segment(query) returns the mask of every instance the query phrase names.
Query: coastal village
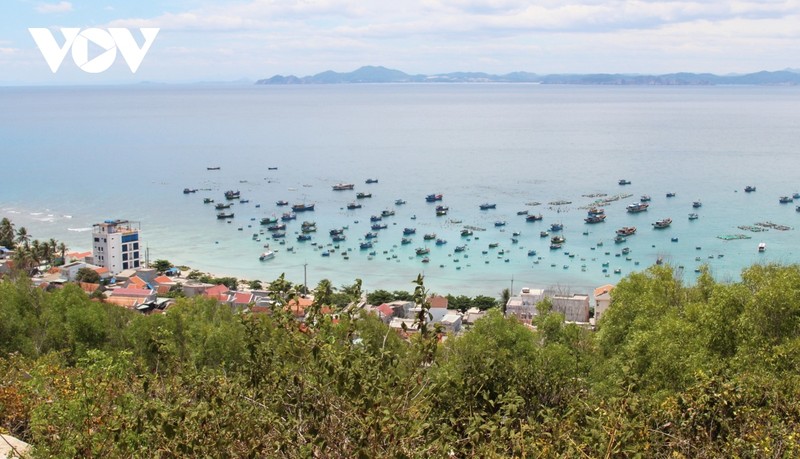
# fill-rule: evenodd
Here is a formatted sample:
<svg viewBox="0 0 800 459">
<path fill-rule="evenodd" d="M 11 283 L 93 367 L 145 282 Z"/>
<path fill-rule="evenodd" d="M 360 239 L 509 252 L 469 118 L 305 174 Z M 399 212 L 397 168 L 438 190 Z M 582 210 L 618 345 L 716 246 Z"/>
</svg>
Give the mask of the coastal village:
<svg viewBox="0 0 800 459">
<path fill-rule="evenodd" d="M 247 310 L 254 313 L 269 313 L 274 301 L 270 291 L 262 288 L 249 288 L 250 284 L 243 280 L 235 286 L 205 282 L 188 276 L 175 266 L 159 271 L 146 260 L 139 223 L 126 220 L 108 220 L 92 226 L 92 252 L 65 252 L 61 265 L 43 266 L 32 273 L 31 280 L 35 285 L 45 289 L 59 288 L 68 283 L 77 283 L 92 298 L 145 314 L 166 313 L 179 297 L 193 297 L 200 296 L 211 298 L 238 310 Z M 600 286 L 590 293 L 565 293 L 557 290 L 523 287 L 516 295 L 510 296 L 504 306 L 506 315 L 515 317 L 528 326 L 537 314 L 539 304 L 547 298 L 554 311 L 563 315 L 566 322 L 592 328 L 610 304 L 610 293 L 615 286 L 609 284 Z M 391 328 L 403 334 L 416 332 L 421 306 L 411 301 L 401 300 L 369 305 L 366 294 L 362 294 L 361 301 L 348 307 L 374 314 Z M 486 311 L 475 307 L 460 310 L 452 307 L 446 296 L 432 294 L 427 299 L 429 322 L 440 325 L 444 333 L 460 333 L 485 315 Z M 298 322 L 306 319 L 306 310 L 314 303 L 313 295 L 298 295 L 287 304 Z M 14 251 L 3 246 L 0 250 L 0 275 L 9 274 L 14 268 Z M 322 313 L 336 314 L 333 309 L 327 308 Z M 87 271 L 97 275 L 86 276 Z M 88 283 L 87 276 L 95 281 Z"/>
</svg>

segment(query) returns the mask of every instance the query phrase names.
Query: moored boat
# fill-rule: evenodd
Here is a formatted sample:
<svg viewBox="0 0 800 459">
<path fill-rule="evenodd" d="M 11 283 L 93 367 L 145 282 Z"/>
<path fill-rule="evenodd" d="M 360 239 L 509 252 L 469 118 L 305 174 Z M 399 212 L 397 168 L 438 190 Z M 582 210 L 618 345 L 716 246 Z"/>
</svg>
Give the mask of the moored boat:
<svg viewBox="0 0 800 459">
<path fill-rule="evenodd" d="M 665 219 L 658 220 L 652 224 L 655 229 L 661 229 L 666 228 L 670 226 L 672 222 L 672 218 L 663 218 Z"/>
<path fill-rule="evenodd" d="M 624 179 L 620 179 L 618 182 L 619 185 L 630 185 L 632 181 Z"/>
<path fill-rule="evenodd" d="M 426 233 L 423 238 L 425 239 L 423 240 L 432 240 L 436 239 L 436 234 L 434 233 Z"/>
<path fill-rule="evenodd" d="M 369 232 L 365 234 L 364 238 L 368 240 L 371 239 L 377 238 L 377 233 L 373 232 Z"/>
<path fill-rule="evenodd" d="M 360 242 L 359 246 L 361 250 L 365 250 L 369 249 L 373 247 L 373 243 L 370 241 Z"/>
<path fill-rule="evenodd" d="M 447 243 L 447 241 L 443 239 L 440 238 L 436 240 L 435 244 L 438 245 L 443 245 Z"/>
<path fill-rule="evenodd" d="M 385 229 L 387 228 L 387 224 L 383 223 L 374 223 L 376 224 L 371 225 L 371 229 L 374 230 L 380 230 Z"/>
<path fill-rule="evenodd" d="M 362 206 L 360 203 L 352 202 L 348 204 L 347 207 L 348 210 L 352 210 L 362 208 Z"/>
<path fill-rule="evenodd" d="M 339 183 L 337 184 L 332 186 L 332 190 L 336 191 L 353 190 L 355 185 L 351 183 Z"/>
<path fill-rule="evenodd" d="M 455 246 L 454 252 L 458 253 L 466 250 L 466 246 L 465 245 Z"/>
<path fill-rule="evenodd" d="M 605 221 L 606 215 L 602 214 L 598 214 L 600 215 L 591 215 L 587 217 L 584 219 L 586 223 L 591 224 L 600 223 Z"/>
<path fill-rule="evenodd" d="M 785 204 L 783 203 L 789 203 L 793 202 L 793 198 L 789 196 L 781 196 L 779 199 L 779 203 Z"/>
<path fill-rule="evenodd" d="M 526 221 L 528 222 L 532 222 L 539 221 L 543 220 L 543 216 L 542 214 L 538 214 L 534 215 L 532 214 L 530 214 L 526 216 Z"/>
<path fill-rule="evenodd" d="M 184 194 L 188 194 L 195 193 L 199 190 L 197 189 L 184 188 L 183 193 Z"/>
<path fill-rule="evenodd" d="M 667 192 L 666 195 L 667 198 L 671 198 L 676 196 L 676 193 L 674 192 Z"/>
<path fill-rule="evenodd" d="M 695 220 L 699 218 L 699 215 L 696 213 L 690 213 L 688 217 L 690 221 L 691 220 Z"/>
<path fill-rule="evenodd" d="M 460 234 L 461 234 L 462 237 L 468 237 L 473 235 L 473 231 L 469 229 L 463 229 Z"/>
<path fill-rule="evenodd" d="M 292 210 L 295 212 L 314 211 L 315 205 L 316 204 L 311 204 L 299 203 L 301 204 L 296 204 L 292 206 Z"/>
<path fill-rule="evenodd" d="M 563 228 L 564 228 L 562 223 L 552 223 L 550 226 L 550 231 L 553 232 L 557 232 L 563 230 Z"/>
<path fill-rule="evenodd" d="M 766 243 L 762 242 L 758 244 L 758 252 L 765 252 L 766 248 Z"/>
<path fill-rule="evenodd" d="M 370 178 L 365 181 L 366 184 L 373 184 L 378 183 L 378 179 L 374 179 Z"/>
<path fill-rule="evenodd" d="M 274 224 L 269 226 L 268 226 L 267 230 L 271 232 L 281 231 L 286 230 L 286 224 Z"/>
<path fill-rule="evenodd" d="M 412 228 L 406 227 L 405 229 L 404 227 L 403 233 L 404 235 L 408 235 L 415 234 L 416 232 L 416 228 Z"/>
<path fill-rule="evenodd" d="M 298 242 L 302 242 L 311 240 L 311 235 L 305 234 L 301 234 L 297 236 L 297 240 Z"/>
<path fill-rule="evenodd" d="M 237 191 L 229 190 L 224 193 L 225 198 L 229 200 L 238 199 L 240 198 L 240 191 Z"/>
<path fill-rule="evenodd" d="M 443 199 L 443 195 L 441 194 L 430 194 L 425 197 L 427 202 L 431 202 L 440 201 Z"/>
<path fill-rule="evenodd" d="M 207 170 L 212 171 L 216 170 L 220 170 L 222 168 L 218 166 L 214 166 L 212 167 L 207 167 Z"/>
<path fill-rule="evenodd" d="M 626 211 L 630 213 L 637 213 L 642 212 L 647 210 L 649 206 L 649 204 L 645 202 L 641 202 L 637 203 L 630 204 L 626 207 Z"/>
<path fill-rule="evenodd" d="M 266 251 L 262 253 L 259 257 L 259 261 L 264 261 L 275 258 L 275 252 L 271 250 L 266 250 Z"/>
<path fill-rule="evenodd" d="M 218 203 L 215 205 L 215 209 L 218 210 L 222 210 L 230 208 L 233 204 L 231 203 L 224 204 L 222 203 Z"/>
<path fill-rule="evenodd" d="M 626 227 L 628 226 L 616 230 L 616 234 L 622 236 L 628 236 L 632 235 L 636 233 L 636 227 Z"/>
<path fill-rule="evenodd" d="M 217 215 L 217 219 L 230 219 L 234 218 L 234 213 L 218 213 Z"/>
<path fill-rule="evenodd" d="M 395 201 L 395 205 L 403 205 L 407 203 L 407 201 L 403 199 L 398 199 L 396 200 Z"/>
<path fill-rule="evenodd" d="M 415 252 L 417 256 L 425 255 L 430 253 L 430 249 L 428 248 L 417 248 Z"/>
<path fill-rule="evenodd" d="M 384 217 L 394 216 L 396 211 L 387 209 L 381 212 L 381 216 Z"/>
<path fill-rule="evenodd" d="M 495 221 L 494 224 L 495 227 L 501 227 L 506 226 L 507 222 L 505 221 Z"/>
<path fill-rule="evenodd" d="M 744 189 L 744 191 L 749 193 L 750 192 L 755 192 L 757 187 L 748 185 Z"/>
<path fill-rule="evenodd" d="M 205 204 L 214 203 L 214 199 L 210 198 L 204 198 L 203 203 Z"/>
<path fill-rule="evenodd" d="M 648 195 L 642 195 L 640 198 L 640 202 L 647 202 L 651 201 L 651 197 Z"/>
<path fill-rule="evenodd" d="M 496 208 L 496 204 L 494 203 L 484 203 L 479 205 L 480 210 L 485 210 L 494 209 Z"/>
<path fill-rule="evenodd" d="M 401 240 L 401 244 L 403 245 L 407 245 L 413 242 L 410 238 L 402 238 Z"/>
<path fill-rule="evenodd" d="M 262 225 L 267 225 L 276 224 L 278 221 L 277 217 L 265 217 L 261 218 L 260 223 Z"/>
<path fill-rule="evenodd" d="M 284 200 L 280 200 L 276 202 L 276 205 L 280 207 L 289 205 L 289 202 Z"/>
<path fill-rule="evenodd" d="M 371 198 L 373 194 L 369 193 L 359 192 L 358 194 L 357 192 L 356 198 L 359 199 Z"/>
<path fill-rule="evenodd" d="M 693 208 L 700 208 L 702 206 L 702 202 L 698 200 L 696 201 L 694 201 L 692 205 Z"/>
</svg>

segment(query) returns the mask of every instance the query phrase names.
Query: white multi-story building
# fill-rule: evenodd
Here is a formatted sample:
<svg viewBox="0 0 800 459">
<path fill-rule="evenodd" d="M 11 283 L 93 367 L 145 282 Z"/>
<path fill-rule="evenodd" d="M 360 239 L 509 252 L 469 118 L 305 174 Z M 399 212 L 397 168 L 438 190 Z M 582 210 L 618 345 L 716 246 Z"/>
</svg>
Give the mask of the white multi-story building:
<svg viewBox="0 0 800 459">
<path fill-rule="evenodd" d="M 108 268 L 111 275 L 115 275 L 124 270 L 138 268 L 142 266 L 140 254 L 144 251 L 141 245 L 139 224 L 125 220 L 108 220 L 104 222 L 93 225 L 93 264 Z"/>
</svg>

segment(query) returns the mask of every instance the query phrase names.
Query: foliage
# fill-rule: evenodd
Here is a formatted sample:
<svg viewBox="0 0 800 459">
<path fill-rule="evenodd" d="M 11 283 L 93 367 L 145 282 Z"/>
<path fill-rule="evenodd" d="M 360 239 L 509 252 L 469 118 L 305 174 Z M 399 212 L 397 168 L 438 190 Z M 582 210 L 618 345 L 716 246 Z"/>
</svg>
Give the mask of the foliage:
<svg viewBox="0 0 800 459">
<path fill-rule="evenodd" d="M 696 286 L 682 286 L 669 267 L 655 267 L 620 280 L 597 333 L 566 323 L 544 300 L 531 328 L 493 309 L 468 332 L 444 339 L 427 312 L 424 278 L 417 277 L 411 300 L 421 307 L 410 339 L 389 329 L 377 316 L 333 305 L 340 300 L 350 305 L 362 297 L 360 282 L 334 289 L 327 280 L 317 284 L 314 306 L 303 324 L 287 309 L 298 290 L 282 276 L 269 285 L 275 305 L 267 315 L 238 311 L 207 298 L 182 298 L 164 314 L 144 315 L 91 300 L 75 285 L 44 293 L 23 277 L 0 282 L 0 428 L 35 445 L 35 457 L 141 457 L 240 457 L 797 457 L 800 453 L 800 297 L 800 266 L 764 265 L 745 270 L 741 282 L 722 284 L 702 274 Z M 451 304 L 462 304 L 463 297 L 453 297 Z"/>
<path fill-rule="evenodd" d="M 157 271 L 162 273 L 167 271 L 168 270 L 173 267 L 173 264 L 167 260 L 163 259 L 159 259 L 152 262 L 151 267 Z"/>
<path fill-rule="evenodd" d="M 91 268 L 85 267 L 84 268 L 80 268 L 76 274 L 75 279 L 76 282 L 80 282 L 91 283 L 96 284 L 100 282 L 101 278 L 99 274 Z"/>
</svg>

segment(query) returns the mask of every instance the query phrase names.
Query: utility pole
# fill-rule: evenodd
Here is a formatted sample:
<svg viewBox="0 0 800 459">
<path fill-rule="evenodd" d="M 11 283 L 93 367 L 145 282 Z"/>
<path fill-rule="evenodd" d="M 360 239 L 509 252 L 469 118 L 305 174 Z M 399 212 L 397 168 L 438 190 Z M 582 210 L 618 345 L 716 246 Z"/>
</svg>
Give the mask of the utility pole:
<svg viewBox="0 0 800 459">
<path fill-rule="evenodd" d="M 514 281 L 514 277 L 512 273 L 511 279 L 510 294 L 511 295 L 513 295 L 514 290 L 513 287 Z"/>
<path fill-rule="evenodd" d="M 303 264 L 304 270 L 304 291 L 307 295 L 308 294 L 307 279 L 307 262 Z"/>
</svg>

